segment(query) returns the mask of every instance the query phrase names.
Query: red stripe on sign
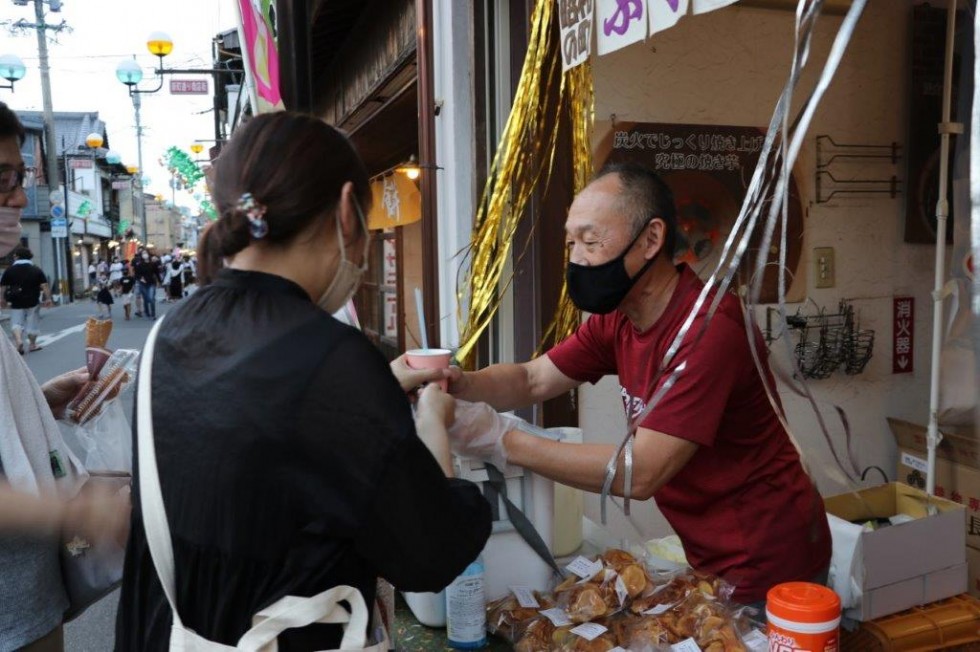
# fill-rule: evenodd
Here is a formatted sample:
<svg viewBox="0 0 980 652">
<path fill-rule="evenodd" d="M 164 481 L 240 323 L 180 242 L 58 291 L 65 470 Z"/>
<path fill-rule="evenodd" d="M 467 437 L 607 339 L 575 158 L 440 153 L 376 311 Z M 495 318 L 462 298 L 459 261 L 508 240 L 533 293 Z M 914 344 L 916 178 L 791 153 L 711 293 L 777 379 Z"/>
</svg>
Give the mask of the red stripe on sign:
<svg viewBox="0 0 980 652">
<path fill-rule="evenodd" d="M 893 302 L 893 374 L 904 373 L 912 373 L 914 369 L 914 343 L 915 299 L 911 297 L 894 297 Z"/>
</svg>

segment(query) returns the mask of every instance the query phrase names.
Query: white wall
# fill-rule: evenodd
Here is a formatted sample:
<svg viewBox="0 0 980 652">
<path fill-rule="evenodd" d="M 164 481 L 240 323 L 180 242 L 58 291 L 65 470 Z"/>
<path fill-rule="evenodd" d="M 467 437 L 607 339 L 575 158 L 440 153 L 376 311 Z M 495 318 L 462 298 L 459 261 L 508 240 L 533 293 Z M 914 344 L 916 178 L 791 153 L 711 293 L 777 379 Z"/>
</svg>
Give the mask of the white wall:
<svg viewBox="0 0 980 652">
<path fill-rule="evenodd" d="M 928 408 L 933 246 L 904 244 L 904 195 L 894 200 L 884 196 L 842 199 L 821 205 L 814 204 L 814 134 L 831 134 L 838 143 L 886 143 L 906 141 L 907 51 L 910 3 L 905 0 L 871 0 L 831 89 L 816 116 L 796 172 L 805 200 L 804 268 L 810 268 L 809 253 L 817 246 L 835 247 L 838 285 L 831 289 L 814 289 L 813 274 L 807 279 L 807 297 L 832 311 L 841 297 L 852 300 L 863 327 L 876 330 L 875 355 L 863 374 L 854 377 L 841 374 L 809 384 L 823 407 L 836 446 L 843 447 L 842 427 L 828 406 L 836 403 L 846 410 L 854 440 L 855 459 L 861 468 L 876 464 L 894 476 L 895 446 L 884 417 L 894 416 L 925 424 Z M 624 121 L 766 126 L 786 76 L 793 42 L 793 12 L 734 7 L 686 19 L 676 27 L 641 44 L 595 59 L 596 120 L 605 122 L 612 113 Z M 580 419 L 589 441 L 612 441 L 621 438 L 624 424 L 615 378 L 582 390 Z M 802 400 L 783 395 L 792 429 L 806 452 L 822 493 L 836 493 L 842 486 L 832 479 L 833 462 L 812 411 Z M 891 375 L 892 296 L 909 295 L 916 297 L 915 374 Z M 811 61 L 823 61 L 841 18 L 825 17 L 820 20 Z M 651 503 L 633 512 L 647 535 L 663 535 L 667 527 Z M 637 536 L 620 518 L 612 518 L 617 536 Z M 597 497 L 587 497 L 587 514 L 598 519 Z M 811 69 L 801 87 L 809 90 L 816 75 Z M 899 176 L 904 179 L 904 165 L 899 165 Z"/>
</svg>

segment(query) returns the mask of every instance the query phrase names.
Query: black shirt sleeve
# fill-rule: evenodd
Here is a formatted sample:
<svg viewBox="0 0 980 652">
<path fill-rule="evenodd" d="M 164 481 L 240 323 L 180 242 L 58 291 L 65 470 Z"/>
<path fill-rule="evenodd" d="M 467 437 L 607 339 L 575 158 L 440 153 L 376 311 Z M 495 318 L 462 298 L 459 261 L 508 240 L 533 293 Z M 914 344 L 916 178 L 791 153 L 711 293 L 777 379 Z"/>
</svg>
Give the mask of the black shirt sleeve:
<svg viewBox="0 0 980 652">
<path fill-rule="evenodd" d="M 349 532 L 354 552 L 400 589 L 414 591 L 441 590 L 476 558 L 489 536 L 492 522 L 490 508 L 473 482 L 447 479 L 433 456 L 417 436 L 409 402 L 383 357 L 362 334 L 347 328 L 350 334 L 336 345 L 311 385 L 309 400 L 300 421 L 307 430 L 297 464 L 312 517 L 328 516 L 335 526 L 346 522 L 353 526 Z M 338 493 L 346 498 L 338 503 Z M 319 402 L 316 397 L 331 397 Z"/>
<path fill-rule="evenodd" d="M 453 581 L 482 550 L 490 534 L 491 526 L 490 507 L 475 484 L 468 481 L 445 478 L 436 460 L 416 436 L 402 440 L 390 457 L 375 498 L 368 511 L 363 530 L 358 534 L 355 545 L 359 554 L 372 562 L 379 574 L 401 590 L 421 592 L 438 592 Z"/>
</svg>

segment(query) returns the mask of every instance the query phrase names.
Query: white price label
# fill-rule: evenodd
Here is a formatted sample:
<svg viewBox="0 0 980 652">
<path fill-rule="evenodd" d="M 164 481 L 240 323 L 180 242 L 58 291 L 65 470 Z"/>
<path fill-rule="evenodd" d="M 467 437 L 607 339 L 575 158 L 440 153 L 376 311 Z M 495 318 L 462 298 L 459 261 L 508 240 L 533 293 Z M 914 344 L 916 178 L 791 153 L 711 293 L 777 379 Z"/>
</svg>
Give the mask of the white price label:
<svg viewBox="0 0 980 652">
<path fill-rule="evenodd" d="M 539 608 L 540 606 L 531 588 L 526 586 L 510 586 L 509 588 L 517 600 L 520 606 L 524 608 Z"/>
<path fill-rule="evenodd" d="M 768 636 L 758 629 L 754 629 L 743 637 L 743 641 L 750 652 L 768 652 Z"/>
<path fill-rule="evenodd" d="M 628 590 L 625 584 L 622 579 L 622 577 L 617 575 L 616 577 L 615 586 L 620 605 L 624 605 L 629 596 Z"/>
<path fill-rule="evenodd" d="M 571 630 L 571 632 L 589 641 L 591 641 L 600 636 L 609 630 L 605 627 L 596 623 L 584 623 Z"/>
<path fill-rule="evenodd" d="M 596 560 L 595 562 L 591 562 L 583 556 L 579 556 L 568 565 L 566 569 L 581 578 L 587 580 L 592 578 L 603 568 L 601 560 Z"/>
<path fill-rule="evenodd" d="M 702 652 L 701 649 L 693 638 L 689 638 L 671 646 L 672 652 Z"/>
<path fill-rule="evenodd" d="M 564 627 L 573 623 L 563 609 L 557 607 L 550 609 L 538 612 L 548 618 L 556 627 Z"/>
<path fill-rule="evenodd" d="M 928 465 L 926 460 L 915 456 L 905 452 L 903 452 L 901 456 L 901 462 L 902 464 L 922 473 L 928 473 Z"/>
<path fill-rule="evenodd" d="M 675 606 L 674 604 L 659 604 L 650 609 L 643 611 L 644 615 L 654 615 L 654 616 L 662 614 L 669 610 Z"/>
</svg>

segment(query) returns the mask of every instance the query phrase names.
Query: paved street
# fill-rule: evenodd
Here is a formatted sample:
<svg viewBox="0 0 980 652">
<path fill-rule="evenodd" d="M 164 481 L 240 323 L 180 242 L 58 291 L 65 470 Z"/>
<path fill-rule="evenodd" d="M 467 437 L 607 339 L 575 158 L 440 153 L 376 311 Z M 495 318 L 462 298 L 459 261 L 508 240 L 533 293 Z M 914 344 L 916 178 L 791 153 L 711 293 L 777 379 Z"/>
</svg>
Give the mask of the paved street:
<svg viewBox="0 0 980 652">
<path fill-rule="evenodd" d="M 44 349 L 27 356 L 28 365 L 41 383 L 61 373 L 84 366 L 85 362 L 84 321 L 95 314 L 95 303 L 83 300 L 67 306 L 50 309 L 42 309 L 41 332 L 38 342 Z M 65 646 L 67 652 L 108 652 L 113 646 L 116 606 L 119 592 L 115 592 L 92 607 L 83 616 L 66 626 Z M 153 322 L 146 319 L 134 318 L 128 322 L 123 319 L 122 306 L 117 303 L 113 308 L 114 328 L 109 343 L 109 349 L 132 348 L 141 350 Z M 128 417 L 132 414 L 132 391 L 124 397 L 125 412 Z M 166 312 L 168 304 L 157 303 L 158 318 Z"/>
</svg>

